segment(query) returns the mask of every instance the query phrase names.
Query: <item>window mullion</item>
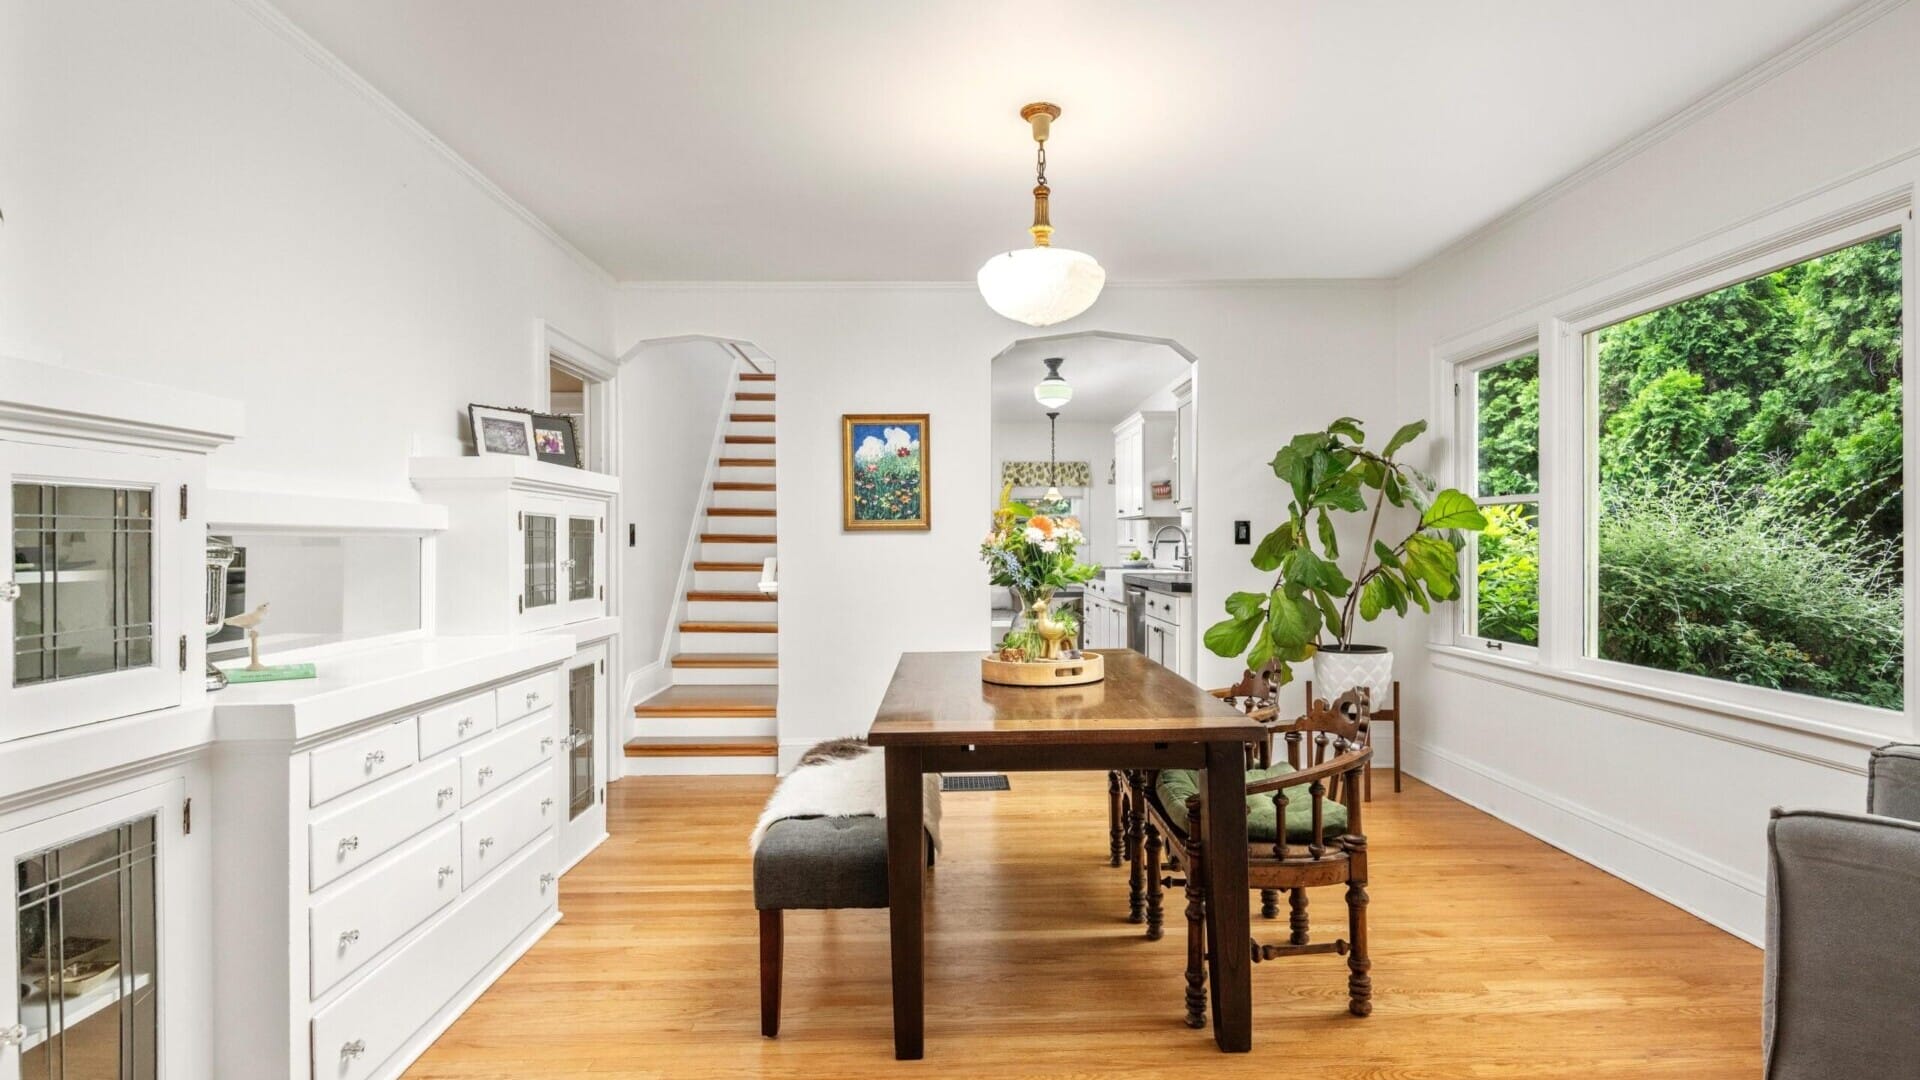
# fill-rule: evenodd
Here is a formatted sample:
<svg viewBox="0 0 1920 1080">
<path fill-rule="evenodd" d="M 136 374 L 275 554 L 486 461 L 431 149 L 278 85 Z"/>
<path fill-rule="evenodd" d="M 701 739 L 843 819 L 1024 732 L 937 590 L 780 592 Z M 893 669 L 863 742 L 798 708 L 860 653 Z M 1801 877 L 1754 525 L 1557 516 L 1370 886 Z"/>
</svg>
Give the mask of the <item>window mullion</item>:
<svg viewBox="0 0 1920 1080">
<path fill-rule="evenodd" d="M 1584 519 L 1587 487 L 1582 439 L 1586 381 L 1579 337 L 1555 319 L 1542 324 L 1540 339 L 1540 478 L 1540 660 L 1548 666 L 1567 667 L 1577 662 L 1583 648 L 1586 612 Z"/>
</svg>

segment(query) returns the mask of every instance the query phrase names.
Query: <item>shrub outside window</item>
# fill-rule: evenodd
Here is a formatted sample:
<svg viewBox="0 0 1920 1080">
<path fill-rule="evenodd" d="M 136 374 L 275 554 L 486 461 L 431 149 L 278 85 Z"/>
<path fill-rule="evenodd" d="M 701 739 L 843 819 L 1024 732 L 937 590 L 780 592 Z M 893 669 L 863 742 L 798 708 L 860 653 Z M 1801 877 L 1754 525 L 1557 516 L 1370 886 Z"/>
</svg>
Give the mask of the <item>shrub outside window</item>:
<svg viewBox="0 0 1920 1080">
<path fill-rule="evenodd" d="M 1895 231 L 1591 331 L 1583 338 L 1595 402 L 1589 524 L 1596 539 L 1586 653 L 1598 659 L 1895 710 L 1902 709 L 1904 674 L 1902 360 L 1903 295 L 1901 234 Z"/>
</svg>

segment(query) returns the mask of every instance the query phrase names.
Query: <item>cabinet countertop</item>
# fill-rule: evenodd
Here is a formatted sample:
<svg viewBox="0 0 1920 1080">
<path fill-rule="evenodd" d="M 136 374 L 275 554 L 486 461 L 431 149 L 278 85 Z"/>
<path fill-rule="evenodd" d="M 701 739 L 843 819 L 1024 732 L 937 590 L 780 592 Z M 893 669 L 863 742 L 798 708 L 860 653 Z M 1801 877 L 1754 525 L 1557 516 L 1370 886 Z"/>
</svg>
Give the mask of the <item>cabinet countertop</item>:
<svg viewBox="0 0 1920 1080">
<path fill-rule="evenodd" d="M 563 634 L 423 638 L 317 659 L 318 679 L 231 685 L 210 696 L 218 741 L 306 741 L 370 718 L 399 712 L 491 682 L 559 663 L 574 653 L 573 638 Z"/>
</svg>

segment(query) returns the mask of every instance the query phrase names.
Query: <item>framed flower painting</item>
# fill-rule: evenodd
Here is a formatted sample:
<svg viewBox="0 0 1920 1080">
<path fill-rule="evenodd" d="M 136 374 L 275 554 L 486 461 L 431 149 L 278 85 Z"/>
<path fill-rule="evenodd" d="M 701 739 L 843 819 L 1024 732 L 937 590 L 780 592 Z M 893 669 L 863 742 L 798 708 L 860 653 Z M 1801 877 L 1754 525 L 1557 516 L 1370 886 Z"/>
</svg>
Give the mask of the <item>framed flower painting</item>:
<svg viewBox="0 0 1920 1080">
<path fill-rule="evenodd" d="M 929 414 L 847 414 L 842 416 L 843 528 L 848 531 L 881 530 L 929 530 L 931 526 L 929 454 Z"/>
</svg>

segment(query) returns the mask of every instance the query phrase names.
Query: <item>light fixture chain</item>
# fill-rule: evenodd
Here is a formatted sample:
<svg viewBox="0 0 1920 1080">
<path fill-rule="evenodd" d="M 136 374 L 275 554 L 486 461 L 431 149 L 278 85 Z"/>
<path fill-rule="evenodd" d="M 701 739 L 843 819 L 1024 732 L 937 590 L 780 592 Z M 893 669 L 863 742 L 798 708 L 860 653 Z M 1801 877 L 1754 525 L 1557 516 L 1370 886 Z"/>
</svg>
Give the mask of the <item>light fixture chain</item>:
<svg viewBox="0 0 1920 1080">
<path fill-rule="evenodd" d="M 1039 187 L 1047 187 L 1046 168 L 1047 162 L 1045 144 L 1043 142 L 1038 144 L 1036 157 L 1037 161 L 1036 174 L 1036 181 Z"/>
</svg>

